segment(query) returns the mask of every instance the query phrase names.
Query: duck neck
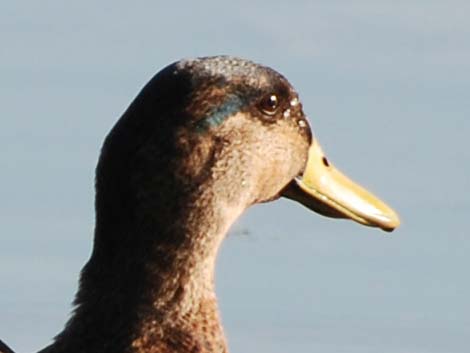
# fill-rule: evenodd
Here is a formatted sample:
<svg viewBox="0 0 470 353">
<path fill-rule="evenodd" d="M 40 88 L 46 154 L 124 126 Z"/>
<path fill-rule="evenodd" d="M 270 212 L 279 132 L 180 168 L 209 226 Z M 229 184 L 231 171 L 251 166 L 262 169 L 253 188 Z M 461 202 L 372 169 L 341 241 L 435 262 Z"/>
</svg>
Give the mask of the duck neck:
<svg viewBox="0 0 470 353">
<path fill-rule="evenodd" d="M 213 194 L 206 192 L 170 206 L 166 203 L 152 205 L 157 213 L 146 214 L 144 210 L 149 210 L 149 205 L 144 203 L 131 218 L 122 214 L 113 214 L 111 219 L 100 219 L 98 215 L 94 249 L 91 258 L 83 270 L 76 302 L 77 307 L 74 315 L 58 340 L 80 346 L 80 342 L 96 342 L 101 352 L 113 351 L 148 352 L 226 352 L 225 340 L 219 318 L 214 286 L 214 269 L 218 249 L 231 224 L 241 213 L 243 209 L 235 209 L 218 202 Z M 189 203 L 192 207 L 180 207 Z M 88 352 L 94 349 L 87 347 Z"/>
<path fill-rule="evenodd" d="M 131 346 L 138 352 L 152 351 L 157 339 L 168 347 L 178 352 L 192 351 L 209 352 L 226 352 L 226 344 L 220 320 L 215 291 L 214 278 L 216 257 L 221 243 L 229 227 L 242 211 L 214 205 L 208 208 L 208 202 L 200 202 L 204 207 L 194 207 L 169 230 L 165 230 L 163 238 L 169 239 L 179 238 L 176 242 L 159 242 L 153 250 L 153 264 L 148 276 L 153 284 L 146 307 L 150 309 L 139 319 L 138 332 Z"/>
</svg>

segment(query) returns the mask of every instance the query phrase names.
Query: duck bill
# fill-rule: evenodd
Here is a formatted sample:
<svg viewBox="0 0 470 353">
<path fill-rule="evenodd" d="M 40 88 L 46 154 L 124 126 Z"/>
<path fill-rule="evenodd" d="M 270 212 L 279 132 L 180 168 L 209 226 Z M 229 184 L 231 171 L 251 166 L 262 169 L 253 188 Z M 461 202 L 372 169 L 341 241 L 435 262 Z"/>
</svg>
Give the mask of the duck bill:
<svg viewBox="0 0 470 353">
<path fill-rule="evenodd" d="M 400 223 L 398 216 L 392 209 L 379 199 L 344 175 L 327 160 L 319 144 L 315 139 L 310 147 L 306 168 L 302 176 L 294 179 L 284 191 L 283 196 L 299 202 L 311 210 L 328 217 L 350 219 L 367 226 L 378 227 L 386 231 L 393 231 Z"/>
</svg>

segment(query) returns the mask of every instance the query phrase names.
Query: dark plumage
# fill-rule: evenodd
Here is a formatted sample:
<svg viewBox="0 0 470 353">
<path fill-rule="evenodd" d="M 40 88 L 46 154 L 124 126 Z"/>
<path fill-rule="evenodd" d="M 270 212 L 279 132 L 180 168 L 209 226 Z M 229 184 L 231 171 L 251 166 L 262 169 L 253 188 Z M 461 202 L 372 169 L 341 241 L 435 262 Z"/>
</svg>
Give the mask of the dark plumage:
<svg viewBox="0 0 470 353">
<path fill-rule="evenodd" d="M 272 69 L 241 59 L 222 56 L 179 61 L 162 70 L 146 85 L 108 135 L 103 146 L 96 173 L 96 226 L 93 252 L 82 272 L 73 315 L 53 344 L 40 353 L 91 353 L 150 352 L 154 353 L 227 352 L 226 346 L 219 320 L 213 281 L 213 270 L 218 247 L 231 224 L 250 205 L 275 199 L 283 194 L 300 201 L 316 211 L 335 217 L 347 216 L 365 224 L 389 228 L 394 226 L 347 213 L 335 205 L 326 204 L 301 190 L 311 187 L 301 177 L 312 158 L 312 135 L 295 91 L 285 78 Z"/>
<path fill-rule="evenodd" d="M 14 353 L 5 343 L 0 340 L 0 353 Z"/>
</svg>

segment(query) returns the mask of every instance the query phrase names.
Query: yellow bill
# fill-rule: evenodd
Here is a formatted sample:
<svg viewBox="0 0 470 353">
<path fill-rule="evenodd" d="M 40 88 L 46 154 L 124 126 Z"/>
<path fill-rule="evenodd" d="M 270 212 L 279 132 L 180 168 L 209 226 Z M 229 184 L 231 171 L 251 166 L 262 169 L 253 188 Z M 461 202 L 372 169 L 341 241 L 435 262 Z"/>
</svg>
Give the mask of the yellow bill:
<svg viewBox="0 0 470 353">
<path fill-rule="evenodd" d="M 303 176 L 297 178 L 288 186 L 282 195 L 299 202 L 316 212 L 329 217 L 350 219 L 367 226 L 378 227 L 386 231 L 392 231 L 401 224 L 398 216 L 393 209 L 359 185 L 355 183 L 334 167 L 326 158 L 319 144 L 314 140 L 310 146 L 308 160 Z"/>
</svg>

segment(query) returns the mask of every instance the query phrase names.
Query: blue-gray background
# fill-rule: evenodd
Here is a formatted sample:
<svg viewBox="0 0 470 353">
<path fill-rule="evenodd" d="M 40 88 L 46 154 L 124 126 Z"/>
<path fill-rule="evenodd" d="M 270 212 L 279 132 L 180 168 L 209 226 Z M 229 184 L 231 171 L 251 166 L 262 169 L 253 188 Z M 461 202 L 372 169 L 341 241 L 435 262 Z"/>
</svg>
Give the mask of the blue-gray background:
<svg viewBox="0 0 470 353">
<path fill-rule="evenodd" d="M 232 352 L 413 353 L 429 352 L 458 353 L 470 352 L 470 238 L 469 234 L 470 190 L 470 3 L 466 1 L 238 1 L 158 2 L 72 1 L 2 1 L 0 16 L 0 336 L 20 353 L 33 351 L 47 345 L 68 318 L 79 272 L 90 253 L 94 220 L 93 189 L 94 168 L 103 137 L 147 80 L 159 69 L 178 58 L 226 53 L 241 56 L 269 65 L 286 75 L 298 90 L 315 131 L 333 163 L 392 204 L 402 216 L 402 227 L 390 235 L 349 222 L 322 218 L 287 200 L 252 208 L 234 225 L 218 259 L 217 284 L 224 324 Z"/>
</svg>

